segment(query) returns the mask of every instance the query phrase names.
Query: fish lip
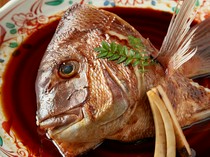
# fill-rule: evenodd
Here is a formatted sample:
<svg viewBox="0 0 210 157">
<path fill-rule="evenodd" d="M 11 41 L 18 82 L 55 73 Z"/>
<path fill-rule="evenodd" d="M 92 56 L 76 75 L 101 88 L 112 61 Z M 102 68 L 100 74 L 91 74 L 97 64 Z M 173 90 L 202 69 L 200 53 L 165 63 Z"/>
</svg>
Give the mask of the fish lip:
<svg viewBox="0 0 210 157">
<path fill-rule="evenodd" d="M 84 115 L 82 111 L 82 107 L 75 107 L 77 108 L 72 108 L 65 112 L 58 115 L 52 116 L 39 122 L 37 119 L 37 124 L 40 128 L 41 129 L 47 130 L 49 129 L 53 130 L 51 129 L 56 129 L 65 125 L 72 125 L 80 121 L 84 118 Z"/>
</svg>

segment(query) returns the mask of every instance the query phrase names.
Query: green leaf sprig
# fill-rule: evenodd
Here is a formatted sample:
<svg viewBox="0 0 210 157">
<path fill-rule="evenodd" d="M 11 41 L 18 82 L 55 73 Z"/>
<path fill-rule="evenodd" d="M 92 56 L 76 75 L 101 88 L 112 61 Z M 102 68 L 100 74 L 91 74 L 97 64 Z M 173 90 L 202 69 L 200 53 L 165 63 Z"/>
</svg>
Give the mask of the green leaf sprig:
<svg viewBox="0 0 210 157">
<path fill-rule="evenodd" d="M 144 68 L 154 62 L 151 58 L 146 51 L 146 49 L 141 40 L 132 36 L 128 36 L 128 39 L 130 48 L 127 47 L 120 44 L 118 44 L 114 42 L 109 43 L 105 41 L 102 41 L 101 46 L 94 49 L 98 53 L 97 57 L 100 58 L 105 58 L 111 61 L 116 61 L 117 64 L 124 63 L 125 66 L 131 65 L 134 66 L 138 66 L 139 70 L 143 73 L 147 70 Z"/>
</svg>

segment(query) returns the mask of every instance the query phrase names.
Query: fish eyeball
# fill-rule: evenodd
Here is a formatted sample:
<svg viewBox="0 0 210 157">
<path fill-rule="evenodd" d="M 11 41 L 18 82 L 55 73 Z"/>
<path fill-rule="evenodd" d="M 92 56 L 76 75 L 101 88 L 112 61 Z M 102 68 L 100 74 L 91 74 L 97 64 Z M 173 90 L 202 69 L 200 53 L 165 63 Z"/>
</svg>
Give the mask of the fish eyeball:
<svg viewBox="0 0 210 157">
<path fill-rule="evenodd" d="M 72 77 L 76 74 L 78 73 L 79 65 L 80 64 L 76 61 L 68 61 L 61 63 L 58 70 L 58 73 L 61 78 L 67 79 Z"/>
</svg>

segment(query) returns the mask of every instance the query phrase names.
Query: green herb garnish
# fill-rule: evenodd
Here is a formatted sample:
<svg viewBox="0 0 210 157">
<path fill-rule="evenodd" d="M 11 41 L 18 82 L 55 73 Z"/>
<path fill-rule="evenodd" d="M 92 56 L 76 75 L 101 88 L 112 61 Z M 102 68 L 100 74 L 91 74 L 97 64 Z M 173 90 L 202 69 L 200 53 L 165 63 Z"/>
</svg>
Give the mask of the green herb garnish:
<svg viewBox="0 0 210 157">
<path fill-rule="evenodd" d="M 131 65 L 134 66 L 138 66 L 138 67 L 141 72 L 146 72 L 145 67 L 149 65 L 154 62 L 151 58 L 146 51 L 146 49 L 141 40 L 132 36 L 128 36 L 129 45 L 130 47 L 129 48 L 120 44 L 114 43 L 116 42 L 107 43 L 106 41 L 102 41 L 101 46 L 94 49 L 95 51 L 99 53 L 97 56 L 99 58 L 105 58 L 111 61 L 115 61 L 118 63 L 116 64 L 124 63 L 125 66 Z"/>
</svg>

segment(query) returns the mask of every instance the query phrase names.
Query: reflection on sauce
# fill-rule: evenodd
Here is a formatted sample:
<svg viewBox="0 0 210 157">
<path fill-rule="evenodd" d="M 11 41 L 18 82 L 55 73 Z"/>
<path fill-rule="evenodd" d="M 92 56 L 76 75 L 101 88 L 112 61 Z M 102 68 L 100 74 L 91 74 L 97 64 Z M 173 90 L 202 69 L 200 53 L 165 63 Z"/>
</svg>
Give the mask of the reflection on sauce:
<svg viewBox="0 0 210 157">
<path fill-rule="evenodd" d="M 36 32 L 30 37 L 16 50 L 7 67 L 3 80 L 3 87 L 2 91 L 4 110 L 7 117 L 10 121 L 14 130 L 24 145 L 28 147 L 35 156 L 52 157 L 57 157 L 61 156 L 59 152 L 50 140 L 45 137 L 44 133 L 40 132 L 36 125 L 36 106 L 35 83 L 36 76 L 39 64 L 47 46 L 51 39 L 59 21 L 57 20 L 44 27 Z M 112 8 L 107 10 L 117 14 L 136 28 L 145 38 L 149 38 L 154 45 L 159 48 L 165 35 L 171 18 L 171 14 L 147 9 Z M 136 157 L 137 156 L 152 157 L 154 149 L 154 139 L 153 138 L 134 143 L 127 144 L 114 141 L 106 141 L 96 149 L 91 151 L 83 156 L 99 156 L 103 157 L 122 156 Z M 209 146 L 210 144 L 210 136 L 208 136 L 210 129 L 210 123 L 207 121 L 197 125 L 195 125 L 185 130 L 185 135 L 191 146 L 196 152 L 197 156 L 210 156 Z M 196 80 L 201 84 L 210 87 L 210 77 Z"/>
</svg>

